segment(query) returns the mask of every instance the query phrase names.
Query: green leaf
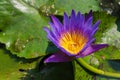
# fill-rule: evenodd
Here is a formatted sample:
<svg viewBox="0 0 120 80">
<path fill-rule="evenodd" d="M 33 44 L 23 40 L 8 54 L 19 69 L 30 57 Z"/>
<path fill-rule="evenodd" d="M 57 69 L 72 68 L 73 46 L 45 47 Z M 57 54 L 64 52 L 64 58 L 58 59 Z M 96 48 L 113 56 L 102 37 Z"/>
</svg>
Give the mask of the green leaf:
<svg viewBox="0 0 120 80">
<path fill-rule="evenodd" d="M 9 0 L 10 4 L 20 11 L 24 13 L 33 14 L 33 13 L 36 14 L 38 13 L 37 9 L 34 7 L 28 4 L 27 4 L 22 0 L 16 0 L 18 1 L 14 0 Z"/>
<path fill-rule="evenodd" d="M 28 15 L 24 14 L 24 15 L 15 16 L 12 20 L 10 25 L 5 25 L 7 26 L 0 34 L 0 41 L 3 43 L 5 43 L 8 50 L 12 50 L 10 51 L 20 57 L 30 58 L 34 58 L 40 56 L 45 55 L 46 50 L 48 45 L 48 41 L 46 37 L 46 33 L 44 31 L 42 27 L 43 26 L 48 23 L 47 19 L 46 21 L 43 19 L 38 15 Z"/>
<path fill-rule="evenodd" d="M 13 5 L 12 8 L 15 9 L 14 12 L 16 15 L 12 14 L 8 16 L 10 16 L 10 18 L 7 18 L 6 14 L 3 14 L 0 16 L 5 15 L 7 20 L 4 19 L 4 17 L 0 17 L 2 21 L 4 21 L 5 24 L 1 25 L 3 26 L 1 33 L 0 31 L 0 42 L 5 44 L 7 49 L 11 51 L 14 55 L 15 54 L 20 57 L 30 58 L 34 58 L 45 55 L 47 53 L 55 52 L 53 51 L 56 50 L 53 45 L 52 47 L 51 45 L 51 49 L 48 45 L 49 45 L 48 40 L 46 34 L 47 33 L 43 30 L 43 26 L 48 25 L 49 18 L 46 17 L 39 14 L 39 12 L 35 10 L 36 9 L 30 7 L 21 1 L 10 0 L 12 1 L 9 3 Z M 16 12 L 17 9 L 20 13 Z M 0 7 L 2 7 L 1 5 Z M 22 7 L 19 7 L 20 6 Z"/>
<path fill-rule="evenodd" d="M 27 74 L 27 70 L 28 71 L 31 69 L 36 67 L 37 59 L 36 60 L 36 61 L 32 59 L 31 60 L 27 60 L 23 58 L 19 58 L 14 55 L 13 55 L 8 51 L 1 47 L 1 43 L 0 46 L 0 78 L 3 80 L 18 80 L 23 77 Z"/>
<path fill-rule="evenodd" d="M 49 0 L 21 0 L 31 6 L 35 7 L 33 8 L 38 8 L 43 5 L 47 3 Z"/>
<path fill-rule="evenodd" d="M 63 15 L 63 12 L 66 12 L 70 15 L 72 9 L 74 9 L 76 11 L 80 11 L 82 13 L 88 13 L 90 10 L 97 11 L 99 10 L 99 6 L 97 1 L 95 0 L 61 0 L 63 1 L 59 0 L 49 0 L 49 2 L 39 7 L 41 8 L 39 8 L 40 12 L 41 12 L 47 15 L 53 14 L 58 15 Z"/>
<path fill-rule="evenodd" d="M 1 17 L 0 22 L 0 30 L 1 30 L 7 26 L 5 25 L 9 25 L 10 24 L 10 20 L 12 17 L 12 15 L 15 15 L 20 14 L 20 11 L 19 11 L 13 7 L 13 5 L 7 0 L 1 0 L 0 3 L 0 19 Z"/>
</svg>

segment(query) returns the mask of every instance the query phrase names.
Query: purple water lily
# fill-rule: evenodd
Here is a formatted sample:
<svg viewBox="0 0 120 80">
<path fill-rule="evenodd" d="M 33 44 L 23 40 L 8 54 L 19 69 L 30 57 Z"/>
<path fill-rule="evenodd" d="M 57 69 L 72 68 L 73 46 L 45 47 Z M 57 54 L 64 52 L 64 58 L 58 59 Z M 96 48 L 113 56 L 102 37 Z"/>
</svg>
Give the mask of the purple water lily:
<svg viewBox="0 0 120 80">
<path fill-rule="evenodd" d="M 51 16 L 52 20 L 53 21 L 49 23 L 49 24 L 51 28 L 51 30 L 46 27 L 44 29 L 47 33 L 48 34 L 47 37 L 62 51 L 55 53 L 54 53 L 50 56 L 44 61 L 45 63 L 52 62 L 65 62 L 70 61 L 76 58 L 83 57 L 89 55 L 94 52 L 99 50 L 100 49 L 109 46 L 106 44 L 93 44 L 93 43 L 95 40 L 95 38 L 93 38 L 94 35 L 98 29 L 98 25 L 100 24 L 100 21 L 97 21 L 93 26 L 92 21 L 93 21 L 92 12 L 91 12 L 86 16 L 83 15 L 79 12 L 76 14 L 74 10 L 72 10 L 70 18 L 65 12 L 64 14 L 63 25 L 55 16 Z"/>
</svg>

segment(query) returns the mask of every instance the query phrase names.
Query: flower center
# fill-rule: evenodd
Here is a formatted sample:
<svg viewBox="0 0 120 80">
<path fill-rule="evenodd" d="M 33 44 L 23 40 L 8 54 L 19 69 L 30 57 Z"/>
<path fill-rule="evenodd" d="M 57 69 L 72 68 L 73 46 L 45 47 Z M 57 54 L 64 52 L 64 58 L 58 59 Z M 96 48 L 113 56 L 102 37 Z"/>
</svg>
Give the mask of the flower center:
<svg viewBox="0 0 120 80">
<path fill-rule="evenodd" d="M 86 38 L 81 34 L 77 32 L 75 33 L 76 32 L 72 33 L 68 32 L 63 34 L 62 35 L 60 39 L 60 46 L 65 49 L 65 50 L 71 54 L 78 54 L 84 47 L 88 40 L 86 39 L 88 38 Z"/>
<path fill-rule="evenodd" d="M 71 42 L 72 43 L 68 43 L 68 50 L 72 52 L 77 53 L 78 50 L 79 52 L 79 46 L 80 48 L 79 43 Z"/>
</svg>

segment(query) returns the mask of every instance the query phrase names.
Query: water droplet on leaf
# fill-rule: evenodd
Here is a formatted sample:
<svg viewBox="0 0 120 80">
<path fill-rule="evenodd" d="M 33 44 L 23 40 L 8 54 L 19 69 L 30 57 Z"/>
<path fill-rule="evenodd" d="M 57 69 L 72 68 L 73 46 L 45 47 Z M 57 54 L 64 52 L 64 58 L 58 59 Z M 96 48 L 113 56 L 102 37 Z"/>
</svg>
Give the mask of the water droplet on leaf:
<svg viewBox="0 0 120 80">
<path fill-rule="evenodd" d="M 10 42 L 7 42 L 6 45 L 7 48 L 9 48 L 11 44 Z"/>
<path fill-rule="evenodd" d="M 19 52 L 23 50 L 24 49 L 27 42 L 23 40 L 17 39 L 15 42 L 13 47 L 16 52 Z"/>
</svg>

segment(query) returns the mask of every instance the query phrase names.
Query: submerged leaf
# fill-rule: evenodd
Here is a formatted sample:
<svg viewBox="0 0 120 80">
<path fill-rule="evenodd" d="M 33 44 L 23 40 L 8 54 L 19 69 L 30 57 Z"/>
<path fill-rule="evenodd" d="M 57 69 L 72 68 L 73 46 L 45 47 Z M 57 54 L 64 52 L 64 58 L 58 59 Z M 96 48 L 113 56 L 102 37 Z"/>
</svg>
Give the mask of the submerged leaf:
<svg viewBox="0 0 120 80">
<path fill-rule="evenodd" d="M 119 48 L 120 40 L 119 42 L 120 35 L 119 37 L 120 32 L 117 30 L 116 19 L 115 17 L 105 13 L 106 12 L 97 12 L 95 13 L 94 14 L 94 20 L 100 19 L 101 21 L 101 23 L 99 27 L 98 31 L 95 36 L 96 36 L 96 43 L 102 43 L 107 44 L 110 46 L 108 47 L 103 49 L 97 52 L 95 52 L 95 56 L 100 57 L 98 58 L 111 59 L 120 59 L 120 46 Z"/>
<path fill-rule="evenodd" d="M 109 44 L 109 47 L 100 51 L 101 52 L 95 53 L 97 54 L 95 55 L 104 56 L 105 59 L 120 59 L 120 45 L 119 47 L 120 43 L 120 35 L 119 37 L 120 32 L 118 31 L 117 30 L 117 26 L 116 25 L 103 34 L 103 37 L 101 39 L 103 40 L 100 42 Z"/>
<path fill-rule="evenodd" d="M 81 66 L 79 63 L 75 62 L 73 63 L 74 67 L 74 73 L 75 75 L 74 80 L 94 80 L 94 76 L 93 73 L 90 72 Z"/>
<path fill-rule="evenodd" d="M 101 42 L 101 37 L 102 37 L 104 32 L 105 32 L 115 25 L 116 17 L 112 16 L 113 15 L 108 14 L 105 12 L 94 12 L 93 17 L 94 21 L 97 22 L 95 21 L 100 20 L 101 21 L 98 31 L 97 31 L 95 36 L 96 38 L 97 43 Z"/>
<path fill-rule="evenodd" d="M 74 76 L 73 67 L 71 62 L 66 62 L 68 63 L 53 63 L 44 65 L 44 66 L 41 70 L 39 76 L 40 74 L 41 78 L 40 80 L 74 80 Z"/>
</svg>

